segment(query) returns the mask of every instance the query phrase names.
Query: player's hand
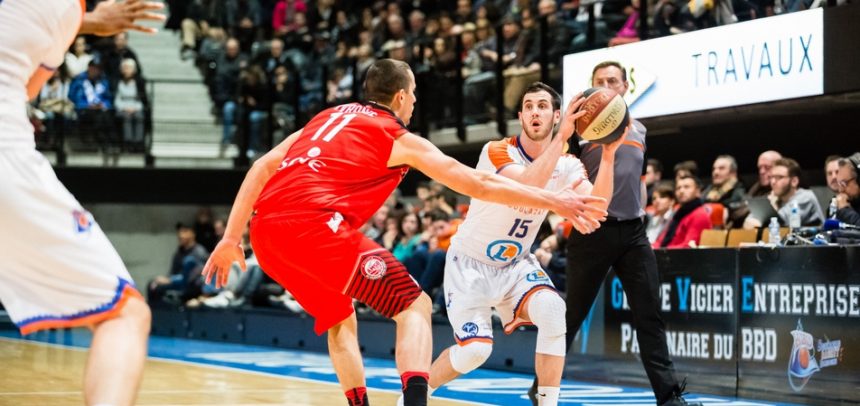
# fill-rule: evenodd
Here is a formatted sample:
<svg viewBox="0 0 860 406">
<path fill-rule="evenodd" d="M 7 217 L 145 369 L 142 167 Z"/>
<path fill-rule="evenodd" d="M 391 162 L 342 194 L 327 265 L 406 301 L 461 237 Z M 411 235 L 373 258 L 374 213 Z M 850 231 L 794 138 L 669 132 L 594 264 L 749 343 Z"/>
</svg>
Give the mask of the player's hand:
<svg viewBox="0 0 860 406">
<path fill-rule="evenodd" d="M 162 14 L 150 12 L 163 9 L 164 4 L 155 2 L 139 0 L 127 0 L 120 2 L 113 0 L 109 0 L 98 3 L 93 11 L 86 14 L 84 20 L 87 32 L 101 36 L 111 36 L 128 30 L 132 30 L 147 33 L 156 33 L 157 29 L 137 24 L 137 20 L 163 21 L 166 17 Z"/>
<path fill-rule="evenodd" d="M 570 186 L 558 192 L 556 195 L 561 205 L 555 211 L 560 215 L 571 220 L 575 228 L 582 233 L 590 233 L 600 227 L 600 222 L 606 219 L 607 214 L 606 210 L 596 206 L 592 203 L 606 203 L 605 198 L 576 193 L 574 189 L 584 180 L 580 179 Z"/>
<path fill-rule="evenodd" d="M 602 153 L 614 157 L 615 153 L 626 140 L 629 133 L 632 129 L 633 123 L 631 120 L 624 132 L 621 137 L 620 137 L 611 143 L 604 145 Z"/>
<path fill-rule="evenodd" d="M 561 120 L 558 133 L 562 137 L 565 142 L 572 137 L 576 130 L 576 120 L 586 114 L 586 111 L 577 111 L 586 100 L 582 93 L 580 92 L 573 97 L 564 111 Z"/>
<path fill-rule="evenodd" d="M 217 245 L 207 261 L 202 272 L 207 285 L 211 282 L 213 276 L 215 276 L 216 288 L 220 288 L 226 285 L 232 264 L 237 261 L 243 273 L 246 269 L 244 252 L 238 240 L 239 239 L 223 238 Z"/>
</svg>

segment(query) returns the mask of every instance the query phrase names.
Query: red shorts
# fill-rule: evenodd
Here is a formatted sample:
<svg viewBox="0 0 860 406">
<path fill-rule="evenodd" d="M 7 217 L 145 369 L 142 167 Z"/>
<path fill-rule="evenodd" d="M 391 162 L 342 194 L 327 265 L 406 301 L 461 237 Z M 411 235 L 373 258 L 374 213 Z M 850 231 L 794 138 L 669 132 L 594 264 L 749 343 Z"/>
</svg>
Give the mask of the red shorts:
<svg viewBox="0 0 860 406">
<path fill-rule="evenodd" d="M 392 317 L 408 307 L 421 293 L 420 287 L 391 253 L 363 235 L 344 221 L 335 221 L 333 212 L 319 212 L 293 216 L 254 217 L 251 222 L 251 241 L 253 249 L 262 269 L 295 297 L 305 310 L 315 318 L 315 333 L 321 334 L 350 316 L 354 311 L 352 300 L 354 298 L 368 305 L 386 317 Z"/>
</svg>

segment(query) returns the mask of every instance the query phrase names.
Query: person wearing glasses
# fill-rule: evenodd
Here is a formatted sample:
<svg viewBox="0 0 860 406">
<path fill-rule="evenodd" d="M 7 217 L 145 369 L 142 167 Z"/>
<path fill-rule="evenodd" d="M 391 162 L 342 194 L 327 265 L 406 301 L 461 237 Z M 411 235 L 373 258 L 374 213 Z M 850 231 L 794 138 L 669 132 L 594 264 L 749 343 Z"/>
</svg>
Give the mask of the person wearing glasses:
<svg viewBox="0 0 860 406">
<path fill-rule="evenodd" d="M 858 171 L 860 171 L 860 152 L 859 152 L 839 161 L 839 171 L 837 175 L 837 180 L 839 191 L 836 197 L 837 207 L 836 217 L 839 221 L 856 226 L 860 226 L 860 185 L 858 185 Z"/>
<path fill-rule="evenodd" d="M 769 172 L 769 184 L 772 190 L 768 195 L 768 199 L 776 212 L 782 225 L 788 225 L 793 205 L 797 205 L 801 226 L 817 226 L 824 223 L 824 213 L 814 193 L 808 189 L 799 187 L 801 171 L 799 164 L 792 158 L 781 158 L 774 162 Z M 744 224 L 746 228 L 762 227 L 762 221 L 751 216 L 746 219 Z"/>
</svg>

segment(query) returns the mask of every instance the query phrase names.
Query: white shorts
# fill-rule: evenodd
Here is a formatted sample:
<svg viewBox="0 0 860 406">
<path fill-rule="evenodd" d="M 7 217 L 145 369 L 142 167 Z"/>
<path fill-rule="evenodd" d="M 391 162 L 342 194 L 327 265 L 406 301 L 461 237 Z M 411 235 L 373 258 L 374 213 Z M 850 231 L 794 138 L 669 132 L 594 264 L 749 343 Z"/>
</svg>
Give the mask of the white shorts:
<svg viewBox="0 0 860 406">
<path fill-rule="evenodd" d="M 97 224 L 59 181 L 49 163 L 38 151 L 31 149 L 0 149 L 0 299 L 13 321 L 24 334 L 47 328 L 69 327 L 90 325 L 115 316 L 130 296 L 141 297 L 119 256 Z"/>
<path fill-rule="evenodd" d="M 532 324 L 520 316 L 521 306 L 530 295 L 541 289 L 556 290 L 550 279 L 534 256 L 530 254 L 502 267 L 486 264 L 459 252 L 453 247 L 447 251 L 444 279 L 444 288 L 448 318 L 454 330 L 455 339 L 460 346 L 472 341 L 492 342 L 493 336 L 491 317 L 493 308 L 495 308 L 504 326 L 505 333 L 509 334 L 521 325 Z"/>
</svg>

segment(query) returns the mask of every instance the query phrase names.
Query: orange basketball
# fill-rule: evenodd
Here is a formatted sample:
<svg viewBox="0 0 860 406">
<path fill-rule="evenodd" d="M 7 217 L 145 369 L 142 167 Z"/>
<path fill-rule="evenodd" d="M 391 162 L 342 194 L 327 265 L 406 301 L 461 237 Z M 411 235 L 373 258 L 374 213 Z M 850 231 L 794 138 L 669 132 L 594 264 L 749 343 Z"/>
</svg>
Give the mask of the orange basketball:
<svg viewBox="0 0 860 406">
<path fill-rule="evenodd" d="M 611 143 L 622 136 L 630 120 L 627 106 L 622 96 L 618 94 L 613 90 L 608 88 L 591 88 L 582 93 L 586 100 L 577 111 L 586 111 L 586 114 L 576 120 L 576 126 L 577 132 L 582 139 L 592 142 L 603 144 Z"/>
</svg>

